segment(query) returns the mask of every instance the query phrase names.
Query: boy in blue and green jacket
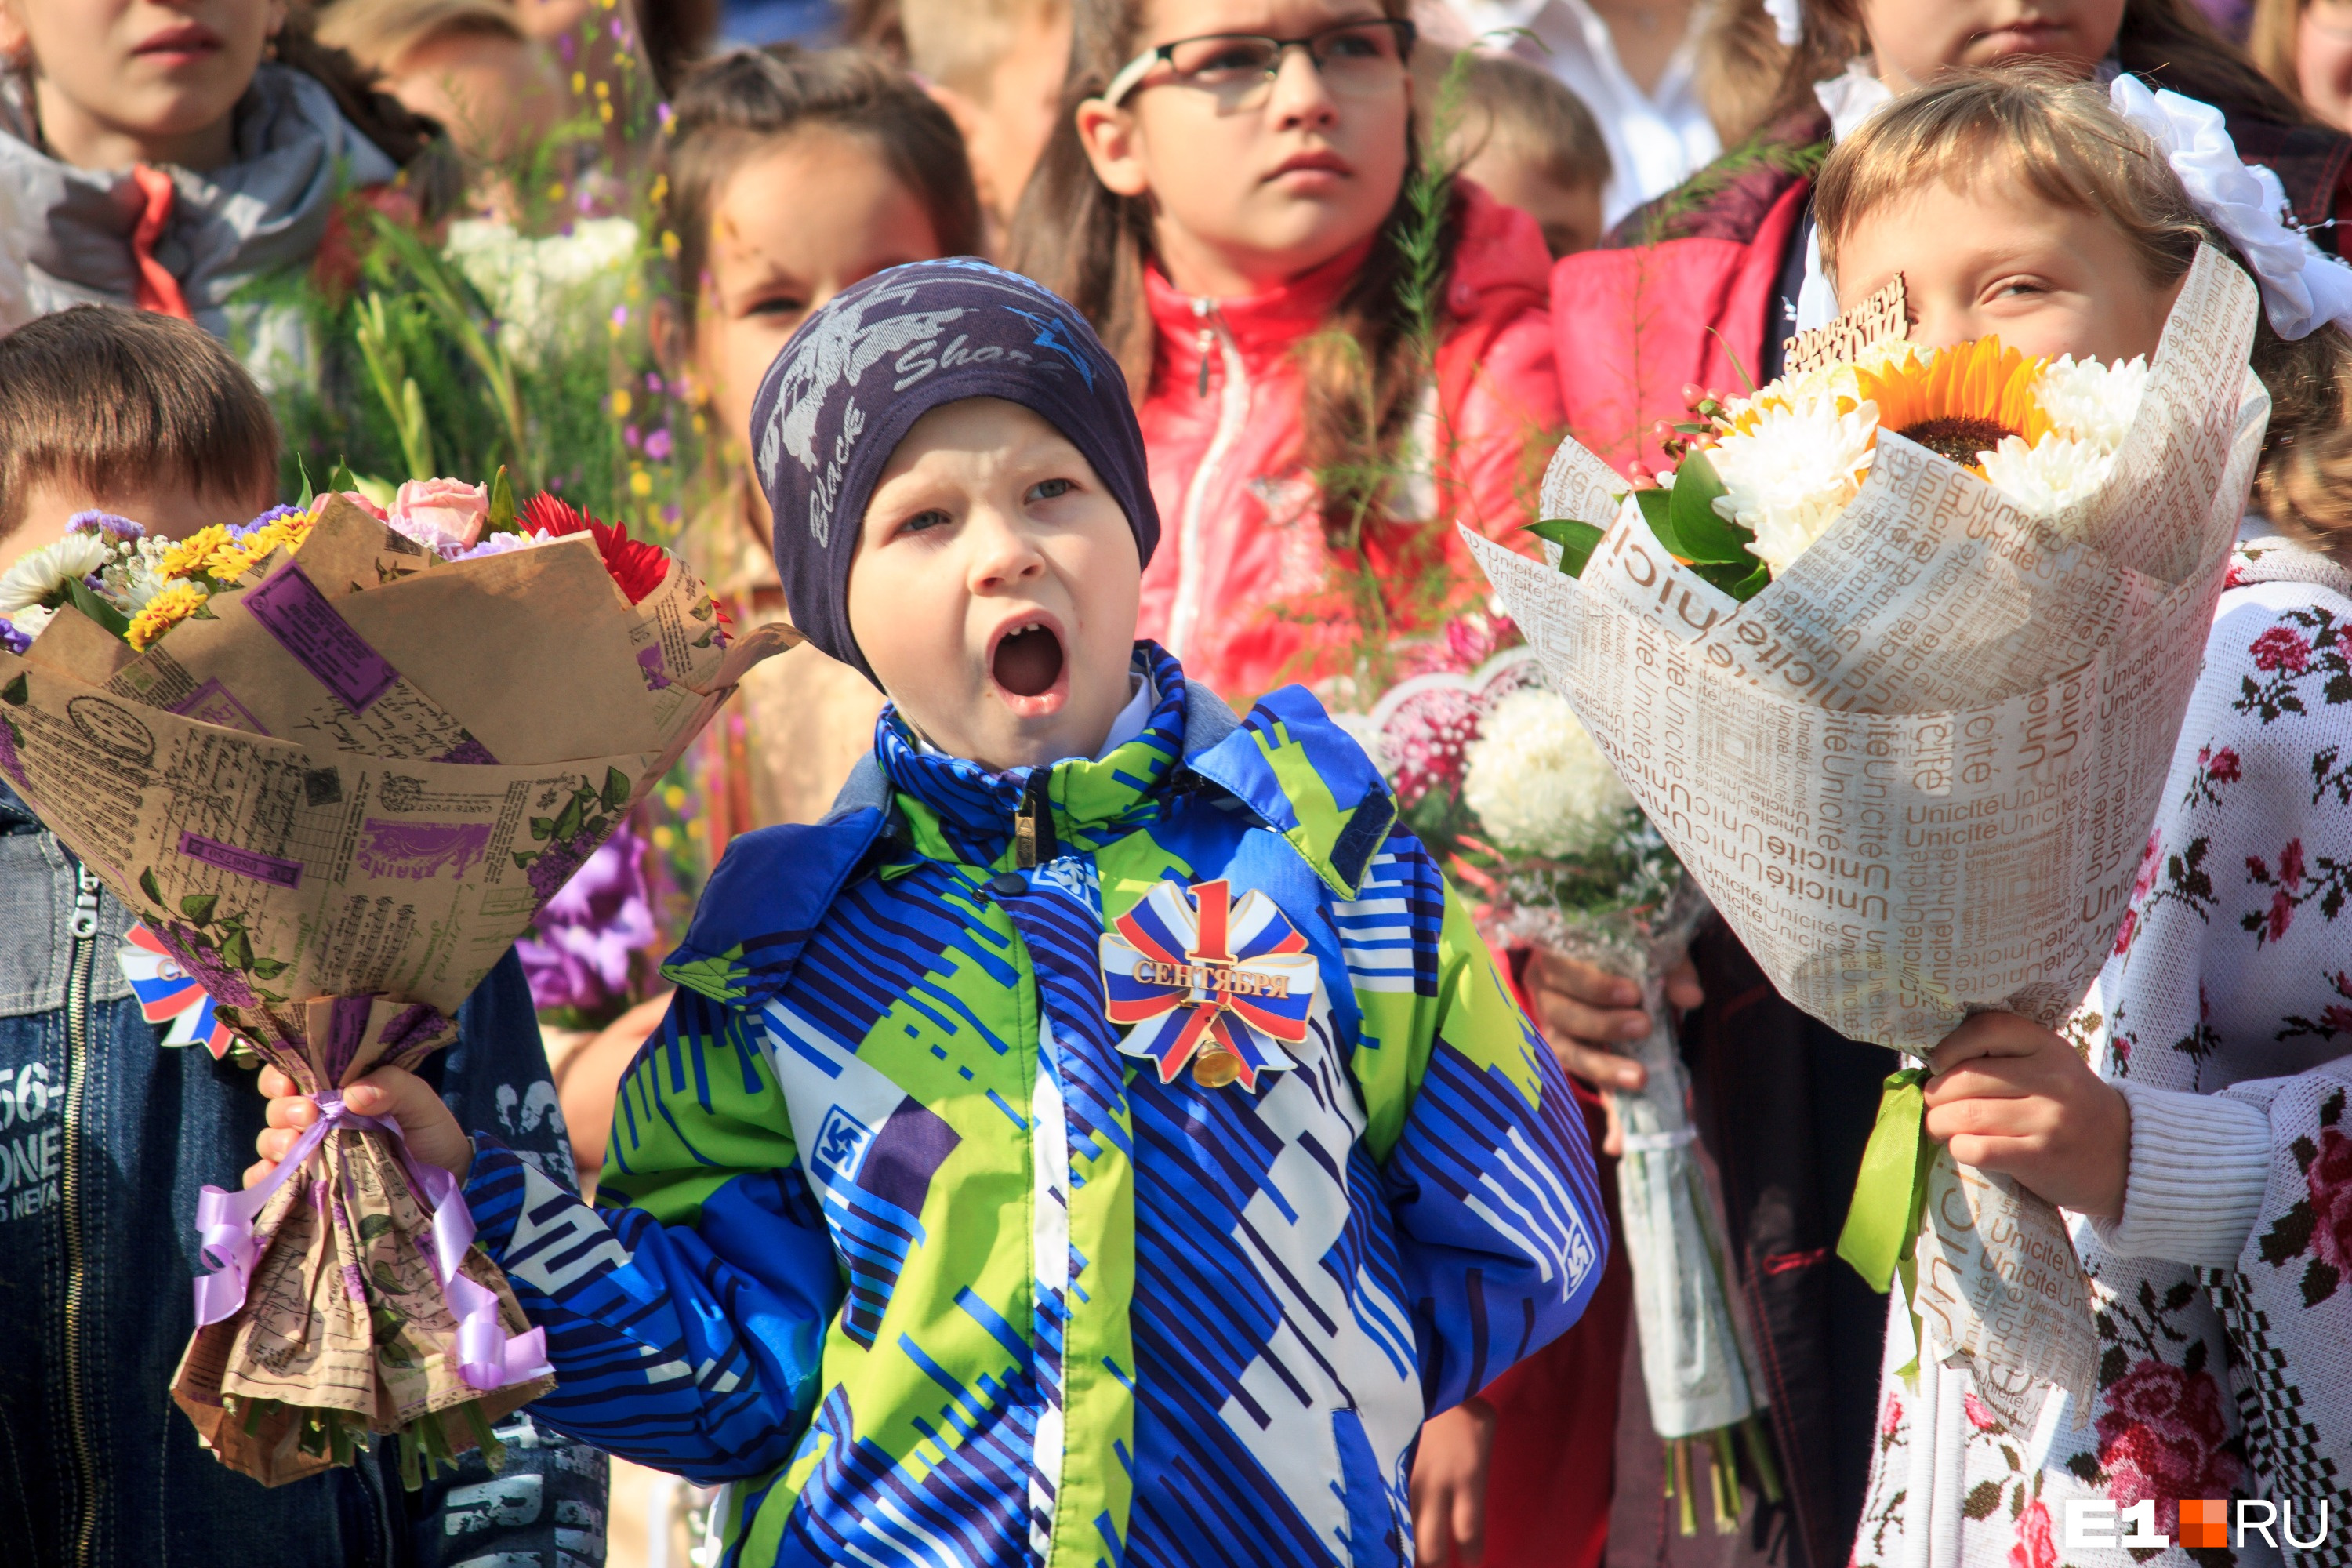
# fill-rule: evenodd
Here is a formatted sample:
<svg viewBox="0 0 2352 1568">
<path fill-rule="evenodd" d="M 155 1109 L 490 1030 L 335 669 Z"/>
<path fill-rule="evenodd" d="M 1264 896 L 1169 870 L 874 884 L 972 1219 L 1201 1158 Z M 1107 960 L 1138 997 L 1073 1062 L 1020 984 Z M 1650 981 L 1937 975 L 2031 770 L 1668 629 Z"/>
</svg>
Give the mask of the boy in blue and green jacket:
<svg viewBox="0 0 2352 1568">
<path fill-rule="evenodd" d="M 1240 720 L 1133 630 L 1139 574 L 1158 534 L 1139 437 L 1120 373 L 1075 311 L 1024 279 L 968 261 L 885 271 L 812 316 L 766 378 L 753 424 L 795 623 L 891 694 L 874 752 L 824 825 L 766 830 L 732 844 L 667 972 L 679 993 L 624 1082 L 594 1210 L 389 1072 L 346 1095 L 398 1115 L 415 1152 L 463 1175 L 481 1237 L 548 1338 L 560 1384 L 533 1415 L 627 1458 L 730 1489 L 723 1507 L 729 1564 L 1398 1564 L 1412 1558 L 1405 1482 L 1419 1426 L 1573 1323 L 1600 1276 L 1607 1239 L 1582 1123 L 1564 1081 L 1369 760 L 1302 689 L 1279 690 Z M 286 1139 L 308 1111 L 289 1100 L 272 1110 Z"/>
</svg>

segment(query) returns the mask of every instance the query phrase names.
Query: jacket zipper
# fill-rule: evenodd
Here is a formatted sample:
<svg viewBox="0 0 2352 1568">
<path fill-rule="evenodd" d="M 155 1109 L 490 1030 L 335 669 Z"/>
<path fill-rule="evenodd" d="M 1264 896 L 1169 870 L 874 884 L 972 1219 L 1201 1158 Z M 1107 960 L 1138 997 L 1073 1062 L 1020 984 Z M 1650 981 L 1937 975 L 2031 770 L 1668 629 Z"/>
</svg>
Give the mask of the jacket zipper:
<svg viewBox="0 0 2352 1568">
<path fill-rule="evenodd" d="M 1050 863 L 1061 857 L 1053 819 L 1047 782 L 1050 769 L 1040 767 L 1032 772 L 1026 783 L 1021 805 L 1016 811 L 1014 827 L 1016 865 L 1024 870 Z"/>
<path fill-rule="evenodd" d="M 1245 364 L 1213 300 L 1199 297 L 1192 301 L 1192 311 L 1201 324 L 1202 361 L 1198 390 L 1206 395 L 1210 348 L 1221 350 L 1224 374 L 1216 425 L 1210 444 L 1189 485 L 1180 521 L 1178 540 L 1178 583 L 1171 611 L 1166 647 L 1176 657 L 1183 659 L 1201 615 L 1204 513 L 1220 471 L 1246 426 L 1251 398 Z"/>
<path fill-rule="evenodd" d="M 72 942 L 67 994 L 68 1082 L 62 1128 L 62 1185 L 68 1269 L 65 1306 L 65 1363 L 69 1431 L 79 1483 L 74 1561 L 80 1565 L 93 1562 L 99 1520 L 99 1476 L 87 1416 L 83 1365 L 83 1314 L 87 1293 L 87 1258 L 81 1232 L 79 1203 L 81 1134 L 89 1073 L 89 999 L 98 946 L 100 881 L 77 860 L 77 892 L 70 929 Z"/>
</svg>

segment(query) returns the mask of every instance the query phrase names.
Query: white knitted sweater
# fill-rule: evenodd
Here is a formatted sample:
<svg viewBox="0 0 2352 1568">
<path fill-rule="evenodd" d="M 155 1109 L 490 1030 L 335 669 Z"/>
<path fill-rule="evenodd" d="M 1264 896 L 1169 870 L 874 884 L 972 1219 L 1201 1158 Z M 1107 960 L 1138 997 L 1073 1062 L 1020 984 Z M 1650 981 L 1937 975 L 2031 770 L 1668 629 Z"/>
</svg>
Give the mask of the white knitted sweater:
<svg viewBox="0 0 2352 1568">
<path fill-rule="evenodd" d="M 2133 1131 L 2124 1215 L 2114 1223 L 2068 1216 L 2091 1284 L 2103 1355 L 2089 1410 L 2053 1396 L 2034 1432 L 2003 1432 L 1960 1373 L 1936 1367 L 1931 1351 L 1911 1381 L 1894 1373 L 1911 1351 L 1908 1314 L 1894 1304 L 1873 1474 L 1853 1557 L 1866 1568 L 2247 1568 L 2283 1561 L 2327 1568 L 2352 1564 L 2352 577 L 2274 539 L 2242 548 L 2221 601 L 2161 807 L 2117 946 L 2069 1029 L 2131 1105 Z M 2251 1542 L 2190 1551 L 2180 1545 L 2179 1499 L 2294 1499 L 2294 1535 L 2311 1539 L 2322 1499 L 2330 1506 L 2329 1539 L 2309 1552 Z M 2066 1544 L 2065 1500 L 2156 1500 L 2156 1531 L 2176 1543 L 2162 1551 Z"/>
</svg>

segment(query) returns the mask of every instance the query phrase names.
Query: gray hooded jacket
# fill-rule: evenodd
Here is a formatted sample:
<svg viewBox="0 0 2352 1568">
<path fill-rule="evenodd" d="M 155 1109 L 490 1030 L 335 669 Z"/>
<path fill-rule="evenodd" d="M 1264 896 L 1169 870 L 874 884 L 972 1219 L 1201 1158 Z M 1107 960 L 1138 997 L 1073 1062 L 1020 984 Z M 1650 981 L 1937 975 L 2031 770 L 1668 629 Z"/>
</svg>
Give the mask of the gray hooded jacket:
<svg viewBox="0 0 2352 1568">
<path fill-rule="evenodd" d="M 389 180 L 398 172 L 392 161 L 344 119 L 326 88 L 300 72 L 264 61 L 236 112 L 234 163 L 204 173 L 165 164 L 176 190 L 172 216 L 153 247 L 156 258 L 178 279 L 195 322 L 236 346 L 267 384 L 267 360 L 293 348 L 276 323 L 263 321 L 251 306 L 230 307 L 236 291 L 258 276 L 309 262 L 325 237 L 337 194 Z M 39 146 L 28 80 L 12 74 L 0 79 L 0 250 L 16 261 L 28 313 L 42 314 L 82 303 L 133 304 L 138 270 L 131 241 L 145 204 L 130 171 L 89 171 L 61 163 Z"/>
</svg>

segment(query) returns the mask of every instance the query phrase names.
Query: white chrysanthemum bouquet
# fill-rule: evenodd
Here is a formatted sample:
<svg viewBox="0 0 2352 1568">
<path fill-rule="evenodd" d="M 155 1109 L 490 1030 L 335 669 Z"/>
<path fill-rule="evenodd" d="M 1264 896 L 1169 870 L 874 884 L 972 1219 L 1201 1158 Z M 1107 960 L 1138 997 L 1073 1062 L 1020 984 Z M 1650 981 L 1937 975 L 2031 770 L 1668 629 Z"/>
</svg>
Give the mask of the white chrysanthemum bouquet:
<svg viewBox="0 0 2352 1568">
<path fill-rule="evenodd" d="M 2025 513 L 2066 531 L 2107 479 L 2147 384 L 2146 359 L 2116 363 L 2033 358 L 1989 338 L 1948 348 L 1925 349 L 1900 340 L 1867 348 L 1855 360 L 1786 375 L 1745 398 L 1725 400 L 1692 390 L 1694 421 L 1668 430 L 1668 451 L 1680 453 L 1679 466 L 1630 496 L 1662 544 L 1706 580 L 1742 602 L 1789 569 L 1843 513 L 1869 477 L 1882 429 L 1894 431 L 1978 475 Z M 1604 531 L 1592 524 L 1546 522 L 1538 530 L 1564 548 L 1563 569 L 1576 575 Z"/>
</svg>

